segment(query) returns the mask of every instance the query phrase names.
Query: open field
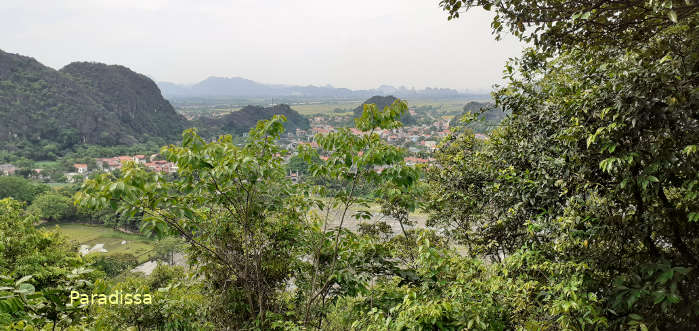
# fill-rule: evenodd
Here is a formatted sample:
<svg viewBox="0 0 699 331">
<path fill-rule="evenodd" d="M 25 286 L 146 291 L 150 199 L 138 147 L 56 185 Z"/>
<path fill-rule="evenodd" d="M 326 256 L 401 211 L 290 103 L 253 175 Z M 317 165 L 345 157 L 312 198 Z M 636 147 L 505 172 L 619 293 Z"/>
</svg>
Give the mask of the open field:
<svg viewBox="0 0 699 331">
<path fill-rule="evenodd" d="M 351 110 L 355 108 L 360 105 L 364 101 L 360 100 L 355 100 L 353 101 L 336 101 L 318 102 L 300 103 L 290 104 L 291 108 L 297 111 L 303 115 L 330 114 L 336 109 L 344 109 L 349 111 L 334 114 L 341 115 L 346 115 L 351 114 Z"/>
<path fill-rule="evenodd" d="M 54 167 L 58 166 L 59 162 L 55 161 L 37 161 L 39 162 L 35 162 L 34 167 L 37 168 L 41 169 Z"/>
<path fill-rule="evenodd" d="M 476 100 L 464 98 L 457 98 L 455 99 L 420 99 L 412 100 L 408 99 L 406 101 L 410 107 L 432 106 L 433 108 L 438 109 L 442 113 L 461 113 L 465 104 L 471 101 L 479 101 L 481 100 Z"/>
<path fill-rule="evenodd" d="M 62 223 L 57 225 L 52 224 L 45 227 L 50 228 L 57 227 L 58 230 L 70 240 L 80 245 L 87 245 L 91 247 L 97 244 L 104 244 L 104 247 L 107 251 L 106 255 L 124 253 L 135 255 L 138 259 L 139 263 L 147 262 L 153 255 L 152 249 L 154 241 L 143 236 L 135 234 L 129 234 L 117 231 L 107 227 L 98 225 L 90 225 L 74 223 Z M 121 241 L 126 241 L 127 243 L 122 245 Z"/>
<path fill-rule="evenodd" d="M 221 116 L 228 113 L 239 110 L 246 104 L 269 106 L 272 101 L 275 103 L 288 103 L 290 107 L 305 116 L 311 116 L 321 114 L 344 116 L 352 114 L 351 110 L 360 105 L 364 100 L 332 100 L 310 101 L 305 102 L 301 101 L 257 100 L 248 100 L 233 104 L 208 104 L 204 102 L 200 104 L 192 103 L 176 105 L 176 110 L 182 114 L 189 118 L 195 118 L 201 116 Z M 476 100 L 465 98 L 445 98 L 441 99 L 405 99 L 410 107 L 430 106 L 442 113 L 460 113 L 467 102 Z M 346 110 L 343 112 L 335 112 L 336 108 Z"/>
</svg>

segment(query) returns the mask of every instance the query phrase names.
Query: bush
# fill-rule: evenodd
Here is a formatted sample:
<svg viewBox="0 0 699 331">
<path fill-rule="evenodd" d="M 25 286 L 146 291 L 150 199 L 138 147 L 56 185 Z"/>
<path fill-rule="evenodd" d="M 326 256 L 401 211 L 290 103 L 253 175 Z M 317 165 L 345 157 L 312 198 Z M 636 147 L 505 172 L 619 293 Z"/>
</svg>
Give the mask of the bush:
<svg viewBox="0 0 699 331">
<path fill-rule="evenodd" d="M 104 271 L 108 277 L 114 277 L 138 265 L 138 259 L 134 256 L 130 254 L 122 253 L 116 253 L 118 254 L 102 255 L 96 256 L 93 263 L 93 267 L 98 269 Z"/>
</svg>

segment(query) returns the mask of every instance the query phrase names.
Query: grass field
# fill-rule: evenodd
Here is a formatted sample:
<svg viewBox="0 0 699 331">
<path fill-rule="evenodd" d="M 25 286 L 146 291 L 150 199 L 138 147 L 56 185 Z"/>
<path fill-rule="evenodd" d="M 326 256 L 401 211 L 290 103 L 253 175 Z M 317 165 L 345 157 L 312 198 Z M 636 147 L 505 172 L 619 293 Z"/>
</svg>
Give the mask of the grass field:
<svg viewBox="0 0 699 331">
<path fill-rule="evenodd" d="M 303 115 L 327 114 L 333 112 L 333 110 L 337 108 L 350 110 L 355 108 L 363 102 L 361 99 L 356 101 L 343 101 L 331 102 L 333 101 L 302 104 L 292 104 L 291 107 Z M 458 113 L 462 111 L 463 107 L 469 100 L 461 98 L 454 99 L 426 99 L 406 100 L 410 107 L 428 106 L 432 106 L 444 112 Z M 346 113 L 335 113 L 340 116 L 347 115 L 352 115 L 351 111 Z"/>
<path fill-rule="evenodd" d="M 56 161 L 37 161 L 39 162 L 35 162 L 34 166 L 37 168 L 41 169 L 54 167 L 58 166 L 59 163 Z"/>
<path fill-rule="evenodd" d="M 360 105 L 364 100 L 356 99 L 358 100 L 330 100 L 316 101 L 298 102 L 283 100 L 246 100 L 234 105 L 229 105 L 189 104 L 176 106 L 176 110 L 185 116 L 194 118 L 202 115 L 213 116 L 220 116 L 238 110 L 245 104 L 262 105 L 267 106 L 271 103 L 288 103 L 290 107 L 305 116 L 313 116 L 319 114 L 334 114 L 339 116 L 352 115 L 351 110 Z M 410 107 L 431 106 L 443 113 L 460 113 L 466 103 L 473 99 L 463 98 L 442 98 L 440 99 L 406 99 Z M 337 108 L 347 110 L 344 112 L 334 113 Z"/>
<path fill-rule="evenodd" d="M 126 253 L 136 256 L 140 264 L 149 260 L 153 255 L 152 249 L 155 241 L 140 235 L 123 233 L 104 226 L 72 223 L 62 223 L 64 224 L 46 226 L 50 228 L 57 226 L 58 230 L 70 240 L 80 245 L 85 244 L 91 247 L 97 244 L 103 244 L 108 254 Z M 125 240 L 126 244 L 121 244 Z"/>
<path fill-rule="evenodd" d="M 358 100 L 356 101 L 346 101 L 313 103 L 299 104 L 291 104 L 290 107 L 298 112 L 303 115 L 307 115 L 324 114 L 330 113 L 337 108 L 351 110 L 355 108 L 360 105 L 363 101 Z M 347 112 L 345 113 L 336 113 L 339 115 L 346 115 L 352 112 Z"/>
</svg>

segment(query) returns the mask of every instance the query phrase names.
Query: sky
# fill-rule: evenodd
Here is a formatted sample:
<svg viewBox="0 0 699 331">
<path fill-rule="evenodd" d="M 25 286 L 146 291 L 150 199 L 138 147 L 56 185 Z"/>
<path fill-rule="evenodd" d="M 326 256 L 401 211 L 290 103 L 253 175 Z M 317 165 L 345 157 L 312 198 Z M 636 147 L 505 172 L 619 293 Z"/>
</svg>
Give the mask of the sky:
<svg viewBox="0 0 699 331">
<path fill-rule="evenodd" d="M 491 13 L 476 8 L 452 22 L 438 5 L 439 0 L 92 0 L 1 0 L 0 7 L 0 50 L 33 57 L 48 66 L 58 69 L 74 61 L 90 61 L 124 65 L 155 80 L 187 84 L 195 83 L 211 76 L 248 78 L 262 83 L 304 85 L 327 85 L 357 89 L 375 88 L 382 84 L 420 88 L 427 86 L 486 92 L 494 84 L 501 82 L 502 69 L 507 59 L 519 55 L 524 45 L 510 36 L 496 42 L 490 31 Z"/>
</svg>

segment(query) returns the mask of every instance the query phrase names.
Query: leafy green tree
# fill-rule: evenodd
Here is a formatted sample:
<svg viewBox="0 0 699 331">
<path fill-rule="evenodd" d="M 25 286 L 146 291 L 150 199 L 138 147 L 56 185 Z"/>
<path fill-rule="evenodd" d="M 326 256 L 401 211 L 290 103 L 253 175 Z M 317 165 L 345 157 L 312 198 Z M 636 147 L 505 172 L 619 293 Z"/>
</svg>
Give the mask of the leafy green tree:
<svg viewBox="0 0 699 331">
<path fill-rule="evenodd" d="M 28 211 L 32 213 L 41 219 L 52 221 L 61 221 L 75 216 L 76 212 L 75 208 L 71 199 L 57 192 L 48 191 L 43 193 L 36 198 L 29 207 Z"/>
<path fill-rule="evenodd" d="M 570 288 L 577 298 L 596 296 L 592 311 L 601 312 L 610 328 L 694 329 L 699 325 L 699 308 L 694 299 L 699 293 L 699 259 L 697 185 L 699 160 L 695 150 L 699 141 L 697 76 L 699 46 L 697 5 L 693 2 L 665 1 L 584 1 L 575 3 L 519 1 L 442 1 L 442 5 L 456 18 L 459 9 L 478 4 L 496 12 L 493 28 L 499 33 L 505 24 L 521 39 L 532 41 L 537 48 L 527 50 L 522 58 L 507 65 L 505 73 L 508 84 L 494 94 L 498 106 L 513 113 L 500 128 L 492 133 L 488 142 L 478 143 L 469 134 L 455 135 L 445 142 L 438 158 L 440 166 L 430 171 L 432 223 L 448 231 L 475 256 L 484 255 L 503 263 L 522 253 L 538 252 L 542 258 L 528 261 L 542 268 L 551 263 L 578 266 L 566 279 L 583 281 Z M 593 327 L 594 321 L 578 320 L 576 328 Z M 554 295 L 546 301 L 552 303 L 562 298 Z"/>
<path fill-rule="evenodd" d="M 451 330 L 467 329 L 472 330 L 533 329 L 582 329 L 588 326 L 603 328 L 608 324 L 596 304 L 597 299 L 594 293 L 587 293 L 581 297 L 576 289 L 583 281 L 575 276 L 582 265 L 548 263 L 540 264 L 547 259 L 539 251 L 523 250 L 507 258 L 504 263 L 494 264 L 485 262 L 481 259 L 464 257 L 446 243 L 430 240 L 437 235 L 423 230 L 417 234 L 416 261 L 410 283 L 398 277 L 377 277 L 371 291 L 365 295 L 343 296 L 338 299 L 328 313 L 328 329 L 367 330 L 430 330 L 434 329 Z"/>
<path fill-rule="evenodd" d="M 675 0 L 648 1 L 642 0 L 607 1 L 603 0 L 584 0 L 569 2 L 550 0 L 517 0 L 511 1 L 489 0 L 440 0 L 440 5 L 449 15 L 449 19 L 459 18 L 464 12 L 473 7 L 479 7 L 495 13 L 491 24 L 492 30 L 498 40 L 505 30 L 545 51 L 557 51 L 564 45 L 577 45 L 585 47 L 609 46 L 617 48 L 635 48 L 664 30 L 669 29 L 676 23 L 688 20 L 695 20 L 699 6 L 695 1 Z"/>
<path fill-rule="evenodd" d="M 384 196 L 388 190 L 397 195 L 412 188 L 419 175 L 418 170 L 403 163 L 404 151 L 383 141 L 377 133 L 377 129 L 394 129 L 402 125 L 398 120 L 407 110 L 407 105 L 400 99 L 380 110 L 373 104 L 364 105 L 362 116 L 354 120 L 356 127 L 363 133 L 355 136 L 349 129 L 342 128 L 333 133 L 316 135 L 315 140 L 323 153 L 327 153 L 327 160 L 321 161 L 318 155 L 319 151 L 303 145 L 298 152 L 310 164 L 309 172 L 315 177 L 329 181 L 348 183 L 332 192 L 328 203 L 319 204 L 320 213 L 325 215 L 318 225 L 318 230 L 322 225 L 322 232 L 318 233 L 311 240 L 313 248 L 312 272 L 307 280 L 299 277 L 304 287 L 304 324 L 321 325 L 327 304 L 341 295 L 365 291 L 367 281 L 376 272 L 393 272 L 398 268 L 388 260 L 391 254 L 382 246 L 377 246 L 346 231 L 346 223 L 351 217 L 357 221 L 371 218 L 369 204 Z M 333 230 L 329 216 L 332 210 L 337 211 L 339 222 Z M 369 194 L 359 195 L 359 187 L 368 187 Z M 399 218 L 399 223 L 406 220 Z"/>
<path fill-rule="evenodd" d="M 90 315 L 95 319 L 88 324 L 92 329 L 105 330 L 122 330 L 132 327 L 139 329 L 174 330 L 214 330 L 212 323 L 207 320 L 207 309 L 209 298 L 206 293 L 202 283 L 195 277 L 186 273 L 182 267 L 171 267 L 164 265 L 158 265 L 148 277 L 130 276 L 114 285 L 104 282 L 99 282 L 95 287 L 95 293 L 108 295 L 116 292 L 145 295 L 150 295 L 152 302 L 148 304 L 118 305 L 95 305 L 90 308 Z"/>
<path fill-rule="evenodd" d="M 170 265 L 174 265 L 174 255 L 177 253 L 183 252 L 185 247 L 186 242 L 182 239 L 178 237 L 174 236 L 168 236 L 157 241 L 154 248 L 153 248 L 157 255 L 160 260 L 165 261 Z"/>
<path fill-rule="evenodd" d="M 139 264 L 137 259 L 134 255 L 125 253 L 119 253 L 115 254 L 99 254 L 95 255 L 91 254 L 93 259 L 91 266 L 96 269 L 104 272 L 107 277 L 115 277 L 128 270 L 135 267 Z"/>
<path fill-rule="evenodd" d="M 147 171 L 134 164 L 128 164 L 122 170 L 120 179 L 108 174 L 103 174 L 86 182 L 77 198 L 84 205 L 101 208 L 110 205 L 127 214 L 143 214 L 142 231 L 159 234 L 173 233 L 185 238 L 190 245 L 188 250 L 191 261 L 196 261 L 200 274 L 206 278 L 206 291 L 212 299 L 211 321 L 219 325 L 266 325 L 269 313 L 277 313 L 281 307 L 278 295 L 285 286 L 302 253 L 300 245 L 304 229 L 304 216 L 308 208 L 308 201 L 285 176 L 282 155 L 287 153 L 275 144 L 283 128 L 283 117 L 276 117 L 269 121 L 263 121 L 250 131 L 248 141 L 241 148 L 233 144 L 231 136 L 222 136 L 215 142 L 207 143 L 192 130 L 184 131 L 182 147 L 172 146 L 164 148 L 161 154 L 179 167 L 176 180 L 166 180 L 162 174 Z"/>
<path fill-rule="evenodd" d="M 20 201 L 31 203 L 37 196 L 43 192 L 47 191 L 49 187 L 45 185 L 36 183 L 30 180 L 17 176 L 0 176 L 0 199 L 10 197 Z"/>
<path fill-rule="evenodd" d="M 69 326 L 82 323 L 85 307 L 70 304 L 69 298 L 72 289 L 84 292 L 90 288 L 93 280 L 100 275 L 85 269 L 85 263 L 77 253 L 76 247 L 68 244 L 66 240 L 55 231 L 39 230 L 34 225 L 36 218 L 24 212 L 22 203 L 9 199 L 1 199 L 0 204 L 0 323 L 18 326 L 32 325 L 42 329 L 46 324 L 52 328 Z"/>
</svg>

